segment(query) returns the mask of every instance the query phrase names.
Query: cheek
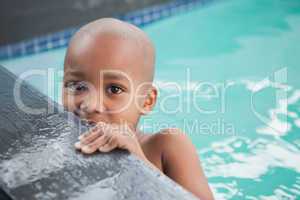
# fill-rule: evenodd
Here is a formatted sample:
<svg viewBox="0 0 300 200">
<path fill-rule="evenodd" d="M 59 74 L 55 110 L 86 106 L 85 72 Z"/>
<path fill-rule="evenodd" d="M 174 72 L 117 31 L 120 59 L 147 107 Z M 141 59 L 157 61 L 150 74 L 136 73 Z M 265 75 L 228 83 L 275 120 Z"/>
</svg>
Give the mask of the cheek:
<svg viewBox="0 0 300 200">
<path fill-rule="evenodd" d="M 140 94 L 136 96 L 134 102 L 135 109 L 140 113 L 143 112 L 144 107 L 145 103 L 145 96 L 144 94 Z"/>
<path fill-rule="evenodd" d="M 140 113 L 138 108 L 137 107 L 137 102 L 133 101 L 135 100 L 133 99 L 130 100 L 130 97 L 126 97 L 126 98 L 123 97 L 122 99 L 118 99 L 118 101 L 114 101 L 110 103 L 108 103 L 108 108 L 109 106 L 110 111 L 116 111 L 111 114 L 111 118 L 113 118 L 113 121 L 116 122 L 121 120 L 122 121 L 126 121 L 130 123 L 131 124 L 136 124 L 140 116 Z"/>
<path fill-rule="evenodd" d="M 78 107 L 81 101 L 81 97 L 73 95 L 71 95 L 64 91 L 62 97 L 62 103 L 63 105 L 67 110 L 71 112 L 75 111 Z"/>
<path fill-rule="evenodd" d="M 121 124 L 125 122 L 129 125 L 134 128 L 138 122 L 140 115 L 138 111 L 133 108 L 129 107 L 129 108 L 121 112 L 112 114 L 110 116 L 111 122 L 116 123 L 121 123 Z"/>
<path fill-rule="evenodd" d="M 106 105 L 108 110 L 117 113 L 121 113 L 126 112 L 131 109 L 132 104 L 134 104 L 133 100 L 132 100 L 128 94 L 123 94 L 122 96 L 110 97 L 105 98 L 104 101 L 105 105 Z"/>
</svg>

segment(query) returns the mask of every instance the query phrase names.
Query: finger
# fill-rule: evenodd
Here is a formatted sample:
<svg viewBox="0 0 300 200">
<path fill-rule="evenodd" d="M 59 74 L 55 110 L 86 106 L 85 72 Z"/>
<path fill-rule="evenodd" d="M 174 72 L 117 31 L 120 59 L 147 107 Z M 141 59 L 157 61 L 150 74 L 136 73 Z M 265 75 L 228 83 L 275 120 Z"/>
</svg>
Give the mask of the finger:
<svg viewBox="0 0 300 200">
<path fill-rule="evenodd" d="M 88 144 L 92 142 L 97 138 L 103 135 L 103 131 L 98 127 L 94 127 L 91 131 L 83 135 L 80 139 L 80 143 L 84 145 Z"/>
<path fill-rule="evenodd" d="M 109 141 L 105 144 L 103 146 L 99 147 L 99 151 L 102 152 L 109 152 L 118 147 L 118 142 L 117 137 L 111 137 Z"/>
<path fill-rule="evenodd" d="M 90 133 L 94 131 L 95 127 L 91 128 L 93 129 L 90 129 L 82 134 L 80 136 L 79 134 L 78 140 L 81 140 L 87 137 Z"/>
<path fill-rule="evenodd" d="M 87 137 L 92 132 L 94 132 L 100 129 L 104 130 L 102 129 L 107 125 L 103 122 L 98 122 L 95 126 L 90 129 L 85 133 L 79 136 L 78 139 L 80 140 Z"/>
<path fill-rule="evenodd" d="M 99 137 L 94 141 L 86 145 L 82 145 L 81 151 L 84 153 L 89 154 L 93 153 L 100 147 L 104 145 L 109 141 L 110 137 L 111 136 L 107 134 L 103 134 L 103 135 Z"/>
</svg>

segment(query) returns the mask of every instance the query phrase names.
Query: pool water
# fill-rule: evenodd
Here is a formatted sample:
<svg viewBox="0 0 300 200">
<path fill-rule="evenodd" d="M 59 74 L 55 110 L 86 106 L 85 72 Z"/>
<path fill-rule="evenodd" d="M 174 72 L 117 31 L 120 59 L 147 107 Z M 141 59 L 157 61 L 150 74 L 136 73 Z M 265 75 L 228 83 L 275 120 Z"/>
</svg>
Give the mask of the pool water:
<svg viewBox="0 0 300 200">
<path fill-rule="evenodd" d="M 141 128 L 149 132 L 156 131 L 167 126 L 174 126 L 182 128 L 192 140 L 197 149 L 210 185 L 217 199 L 300 199 L 300 83 L 299 79 L 300 69 L 300 1 L 294 0 L 229 0 L 217 2 L 208 6 L 196 8 L 189 12 L 180 14 L 154 23 L 143 28 L 153 40 L 157 49 L 156 77 L 155 83 L 159 89 L 158 103 L 153 113 L 143 119 L 140 124 Z M 45 81 L 37 76 L 31 77 L 30 82 L 40 90 L 59 102 L 61 98 L 60 94 L 62 73 L 56 70 L 62 70 L 65 48 L 52 51 L 1 62 L 7 68 L 17 74 L 21 74 L 28 69 L 47 69 L 47 75 L 55 74 L 54 78 Z M 47 84 L 50 80 L 56 84 Z"/>
</svg>

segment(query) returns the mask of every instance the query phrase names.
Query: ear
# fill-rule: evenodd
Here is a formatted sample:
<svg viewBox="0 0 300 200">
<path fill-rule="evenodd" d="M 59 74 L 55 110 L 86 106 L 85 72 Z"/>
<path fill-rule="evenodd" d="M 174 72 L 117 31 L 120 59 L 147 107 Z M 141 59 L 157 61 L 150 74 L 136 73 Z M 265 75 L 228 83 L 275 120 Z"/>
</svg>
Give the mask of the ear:
<svg viewBox="0 0 300 200">
<path fill-rule="evenodd" d="M 148 91 L 147 95 L 144 102 L 143 108 L 141 112 L 142 115 L 145 115 L 152 111 L 156 103 L 158 92 L 156 88 L 157 87 L 151 86 Z"/>
</svg>

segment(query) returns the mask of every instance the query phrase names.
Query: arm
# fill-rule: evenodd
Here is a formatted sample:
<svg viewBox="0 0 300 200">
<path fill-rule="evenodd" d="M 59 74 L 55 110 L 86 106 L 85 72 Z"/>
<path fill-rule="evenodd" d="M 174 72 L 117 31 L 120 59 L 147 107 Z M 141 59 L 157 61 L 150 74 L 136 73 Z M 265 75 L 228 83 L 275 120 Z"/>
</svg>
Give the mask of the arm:
<svg viewBox="0 0 300 200">
<path fill-rule="evenodd" d="M 164 170 L 165 174 L 201 199 L 204 200 L 213 200 L 213 195 L 210 189 L 200 163 L 199 157 L 194 146 L 187 136 L 179 130 L 175 129 L 171 134 L 164 134 L 162 142 L 164 143 L 163 154 L 163 160 Z"/>
</svg>

